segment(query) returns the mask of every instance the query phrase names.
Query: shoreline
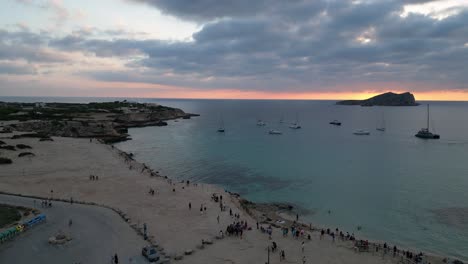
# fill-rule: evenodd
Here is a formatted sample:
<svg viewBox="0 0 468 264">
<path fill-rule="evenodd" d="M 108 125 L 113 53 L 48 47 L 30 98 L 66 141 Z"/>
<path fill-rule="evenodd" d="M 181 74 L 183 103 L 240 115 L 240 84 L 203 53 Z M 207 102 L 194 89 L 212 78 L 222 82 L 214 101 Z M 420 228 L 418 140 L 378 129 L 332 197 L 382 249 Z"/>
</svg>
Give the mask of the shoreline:
<svg viewBox="0 0 468 264">
<path fill-rule="evenodd" d="M 281 228 L 287 226 L 301 226 L 306 229 L 309 228 L 309 232 L 315 232 L 319 233 L 328 228 L 318 224 L 312 223 L 307 224 L 300 221 L 297 222 L 293 219 L 298 212 L 294 209 L 298 206 L 291 203 L 279 203 L 275 202 L 269 203 L 258 203 L 245 199 L 238 193 L 227 190 L 221 185 L 206 183 L 202 183 L 205 184 L 224 189 L 232 198 L 236 200 L 238 208 L 255 219 L 260 223 L 270 225 L 276 228 Z M 399 255 L 404 251 L 417 252 L 422 252 L 426 257 L 432 261 L 440 261 L 444 259 L 458 259 L 453 257 L 445 257 L 441 255 L 430 252 L 423 252 L 416 249 L 410 248 L 405 249 L 398 247 L 399 253 L 396 255 L 403 257 L 403 255 Z M 141 163 L 135 159 L 133 153 L 128 153 L 114 146 L 113 146 L 118 152 L 127 157 L 136 164 L 138 164 L 149 170 L 151 174 L 156 174 L 154 176 L 172 180 L 172 178 L 168 176 L 162 176 L 148 166 L 144 163 Z M 380 248 L 380 251 L 384 249 L 384 244 L 387 244 L 385 241 L 381 240 L 361 238 L 360 240 L 368 241 L 369 245 Z M 388 253 L 391 254 L 390 244 L 388 244 Z M 110 145 L 104 142 L 100 142 L 103 144 Z M 348 249 L 353 250 L 353 247 Z M 280 224 L 277 222 L 283 222 Z"/>
<path fill-rule="evenodd" d="M 238 211 L 247 218 L 251 219 L 259 219 L 259 216 L 271 214 L 275 217 L 270 217 L 270 220 L 266 219 L 266 221 L 259 220 L 261 225 L 272 226 L 276 225 L 275 220 L 284 221 L 284 226 L 289 226 L 294 222 L 292 220 L 280 215 L 277 209 L 284 209 L 284 205 L 267 204 L 265 211 L 259 210 L 258 206 L 263 204 L 255 204 L 244 199 L 238 194 L 226 192 L 221 186 L 210 184 L 193 184 L 185 186 L 184 182 L 175 181 L 167 176 L 158 175 L 159 173 L 145 164 L 137 161 L 133 156 L 133 154 L 123 151 L 113 145 L 104 143 L 100 140 L 89 140 L 98 142 L 98 144 L 92 143 L 93 142 L 87 143 L 87 140 L 71 138 L 67 139 L 63 138 L 55 138 L 59 141 L 69 142 L 72 146 L 71 149 L 78 147 L 82 147 L 86 148 L 86 144 L 90 144 L 102 150 L 105 149 L 112 153 L 114 153 L 102 158 L 107 159 L 112 159 L 114 155 L 118 157 L 119 163 L 129 168 L 129 172 L 132 170 L 134 175 L 141 175 L 145 176 L 144 183 L 146 185 L 149 179 L 156 179 L 165 183 L 166 186 L 175 186 L 173 187 L 169 187 L 179 190 L 176 192 L 184 191 L 184 186 L 186 190 L 190 189 L 194 189 L 192 198 L 197 197 L 202 200 L 208 198 L 213 192 L 227 194 L 232 202 L 233 207 L 229 206 L 230 208 Z M 112 200 L 104 201 L 107 199 L 94 200 L 90 197 L 81 201 L 91 205 L 97 205 L 101 204 L 105 207 L 115 210 L 121 215 L 122 219 L 128 223 L 138 234 L 138 232 L 142 233 L 142 229 L 140 226 L 139 213 L 130 207 L 123 206 L 123 208 L 107 203 Z M 350 253 L 341 253 L 344 254 L 352 254 L 356 258 L 360 258 L 364 257 L 375 258 L 374 251 L 364 255 L 353 252 L 353 243 L 349 241 L 338 241 L 337 245 L 332 245 L 330 249 L 332 253 L 340 248 L 345 248 Z M 299 221 L 299 225 L 305 230 L 310 232 L 314 238 L 318 238 L 318 228 L 314 225 L 315 230 L 306 230 L 310 226 Z M 442 263 L 441 261 L 442 257 L 428 254 L 431 263 Z M 183 254 L 170 250 L 171 258 L 176 258 L 183 257 Z M 269 243 L 267 238 L 261 238 L 262 235 L 255 234 L 255 237 L 260 237 L 261 240 Z M 216 239 L 215 234 L 211 233 L 207 238 Z M 232 217 L 227 217 L 227 223 L 232 222 Z M 297 242 L 291 241 L 287 241 L 283 243 L 293 244 Z M 155 240 L 151 242 L 159 246 L 158 241 Z M 36 192 L 32 193 L 27 194 L 34 197 Z M 252 232 L 257 232 L 254 225 Z M 62 194 L 61 199 L 67 201 Z M 24 197 L 24 192 L 13 192 L 16 193 L 21 193 Z M 44 196 L 36 196 L 47 198 L 47 194 Z M 208 256 L 219 252 L 214 253 L 210 252 Z M 370 263 L 376 263 L 375 259 Z M 210 207 L 209 201 L 206 205 Z M 281 229 L 281 224 L 277 226 Z M 223 244 L 225 240 L 220 240 Z M 162 189 L 157 192 L 163 192 Z M 158 188 L 162 186 L 160 183 Z M 172 193 L 169 189 L 168 193 Z M 55 197 L 56 199 L 60 199 L 59 197 Z M 322 243 L 317 241 L 314 243 Z M 33 139 L 26 139 L 32 141 Z M 326 257 L 333 257 L 333 255 Z M 88 197 L 87 195 L 82 197 Z M 278 230 L 274 232 L 280 232 Z M 206 237 L 206 234 L 202 236 Z M 186 257 L 190 260 L 190 257 Z M 195 261 L 194 263 L 199 263 Z"/>
</svg>

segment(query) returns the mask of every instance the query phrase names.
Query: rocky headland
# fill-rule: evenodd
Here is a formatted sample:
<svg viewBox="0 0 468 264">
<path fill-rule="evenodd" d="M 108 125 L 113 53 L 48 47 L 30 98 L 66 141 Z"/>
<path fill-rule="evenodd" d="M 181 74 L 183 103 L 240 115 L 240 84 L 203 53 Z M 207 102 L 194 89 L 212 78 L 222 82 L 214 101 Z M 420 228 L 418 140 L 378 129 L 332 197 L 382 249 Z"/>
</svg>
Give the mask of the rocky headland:
<svg viewBox="0 0 468 264">
<path fill-rule="evenodd" d="M 419 105 L 415 100 L 414 95 L 408 92 L 399 94 L 388 92 L 363 100 L 348 100 L 340 101 L 335 104 L 340 105 L 350 105 L 371 106 L 415 106 Z"/>
<path fill-rule="evenodd" d="M 108 143 L 120 141 L 129 139 L 128 128 L 134 127 L 155 126 L 165 126 L 167 120 L 182 118 L 186 119 L 198 115 L 186 113 L 180 109 L 163 106 L 157 104 L 149 103 L 144 104 L 125 101 L 117 101 L 113 102 L 81 104 L 57 103 L 10 103 L 0 102 L 0 121 L 4 121 L 0 133 L 6 133 L 11 131 L 30 132 L 22 137 L 32 137 L 47 138 L 52 136 L 88 138 L 99 138 Z"/>
</svg>

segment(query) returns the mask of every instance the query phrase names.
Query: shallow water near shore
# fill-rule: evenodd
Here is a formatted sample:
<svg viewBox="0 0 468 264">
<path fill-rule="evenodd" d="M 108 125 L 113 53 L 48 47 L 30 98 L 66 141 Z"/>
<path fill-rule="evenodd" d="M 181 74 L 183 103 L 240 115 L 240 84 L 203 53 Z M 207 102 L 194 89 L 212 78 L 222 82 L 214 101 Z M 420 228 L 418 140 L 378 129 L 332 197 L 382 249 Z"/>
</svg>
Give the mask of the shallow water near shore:
<svg viewBox="0 0 468 264">
<path fill-rule="evenodd" d="M 426 107 L 374 107 L 338 106 L 330 101 L 272 101 L 131 99 L 143 102 L 157 102 L 164 105 L 178 107 L 187 112 L 202 114 L 189 120 L 168 121 L 168 127 L 152 127 L 129 129 L 132 139 L 115 145 L 125 151 L 134 153 L 137 160 L 172 178 L 218 184 L 230 191 L 238 192 L 246 198 L 255 202 L 277 202 L 292 203 L 315 213 L 301 216 L 301 220 L 315 225 L 333 228 L 337 227 L 358 236 L 410 248 L 468 260 L 468 165 L 466 161 L 468 150 L 468 102 L 431 102 L 431 118 L 433 127 L 441 136 L 440 140 L 428 141 L 415 138 L 414 134 L 425 125 Z M 115 100 L 107 98 L 33 98 L 28 101 L 90 102 Z M 385 115 L 386 132 L 381 132 L 374 130 L 381 120 L 382 111 Z M 296 113 L 303 128 L 294 131 L 287 126 L 296 119 Z M 369 129 L 371 136 L 356 136 L 351 133 L 357 129 Z M 221 117 L 224 121 L 226 134 L 216 133 Z M 270 127 L 283 131 L 283 135 L 268 135 Z M 332 126 L 327 123 L 336 118 L 344 124 L 340 127 Z M 256 119 L 262 119 L 268 124 L 264 127 L 257 127 Z M 6 98 L 10 101 L 25 101 L 25 98 Z M 283 117 L 284 123 L 278 122 Z"/>
<path fill-rule="evenodd" d="M 468 164 L 466 160 L 468 149 L 468 103 L 431 102 L 431 122 L 442 138 L 436 141 L 425 141 L 414 137 L 415 132 L 425 125 L 425 106 L 413 107 L 368 107 L 338 106 L 329 101 L 314 101 L 158 100 L 161 104 L 182 108 L 186 112 L 198 113 L 202 116 L 189 120 L 169 121 L 169 126 L 161 128 L 149 127 L 129 130 L 133 140 L 117 144 L 122 150 L 134 153 L 137 160 L 144 162 L 164 175 L 171 177 L 218 184 L 255 202 L 287 202 L 299 205 L 316 213 L 300 217 L 303 221 L 332 228 L 337 227 L 364 237 L 421 250 L 468 259 L 468 232 L 466 215 L 453 208 L 468 208 Z M 387 131 L 383 132 L 375 130 L 384 111 Z M 299 130 L 289 129 L 288 125 L 296 119 L 296 112 L 303 128 Z M 371 136 L 354 136 L 352 132 L 364 128 L 371 132 Z M 216 133 L 221 117 L 225 122 L 226 134 Z M 327 123 L 336 118 L 344 123 L 341 127 L 332 126 Z M 270 127 L 283 131 L 283 135 L 268 135 Z M 262 119 L 268 124 L 264 127 L 256 126 L 256 119 Z"/>
</svg>

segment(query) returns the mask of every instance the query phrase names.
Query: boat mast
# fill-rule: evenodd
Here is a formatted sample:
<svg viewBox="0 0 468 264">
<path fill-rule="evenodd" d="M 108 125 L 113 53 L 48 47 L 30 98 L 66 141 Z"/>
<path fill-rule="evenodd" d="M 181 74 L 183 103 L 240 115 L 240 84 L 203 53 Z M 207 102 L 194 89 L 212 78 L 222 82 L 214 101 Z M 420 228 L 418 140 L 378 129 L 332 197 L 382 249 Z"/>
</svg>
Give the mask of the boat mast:
<svg viewBox="0 0 468 264">
<path fill-rule="evenodd" d="M 382 123 L 384 129 L 386 126 L 385 113 L 382 109 Z"/>
<path fill-rule="evenodd" d="M 427 104 L 427 129 L 429 132 L 429 104 Z"/>
</svg>

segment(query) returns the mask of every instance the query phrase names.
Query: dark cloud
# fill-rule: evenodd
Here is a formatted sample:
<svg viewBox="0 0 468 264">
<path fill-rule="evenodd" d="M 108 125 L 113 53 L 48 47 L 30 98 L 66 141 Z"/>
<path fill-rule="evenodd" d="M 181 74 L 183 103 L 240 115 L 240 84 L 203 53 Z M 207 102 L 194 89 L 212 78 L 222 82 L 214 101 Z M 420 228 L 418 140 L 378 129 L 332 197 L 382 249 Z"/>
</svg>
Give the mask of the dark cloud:
<svg viewBox="0 0 468 264">
<path fill-rule="evenodd" d="M 347 1 L 308 1 L 302 0 L 280 1 L 212 1 L 208 0 L 186 1 L 157 1 L 131 0 L 151 4 L 166 12 L 184 19 L 193 19 L 204 21 L 200 30 L 192 35 L 192 41 L 166 41 L 150 39 L 142 40 L 127 37 L 125 32 L 92 30 L 78 31 L 64 37 L 53 37 L 49 34 L 36 34 L 25 31 L 12 32 L 0 31 L 0 59 L 22 58 L 29 61 L 38 61 L 46 59 L 45 54 L 30 52 L 33 46 L 39 51 L 45 48 L 66 52 L 79 51 L 92 56 L 121 58 L 127 61 L 126 70 L 116 71 L 80 72 L 96 80 L 127 82 L 142 82 L 205 88 L 230 88 L 268 90 L 319 90 L 331 86 L 359 83 L 386 82 L 414 82 L 447 85 L 458 88 L 468 88 L 468 76 L 465 69 L 468 54 L 468 10 L 461 10 L 455 15 L 439 20 L 424 15 L 411 13 L 404 17 L 400 16 L 407 1 L 400 0 L 351 2 Z M 410 1 L 420 3 L 429 1 Z"/>
<path fill-rule="evenodd" d="M 278 0 L 257 0 L 253 1 L 249 0 L 238 0 L 234 1 L 228 0 L 192 0 L 188 1 L 184 0 L 129 0 L 134 2 L 145 3 L 153 6 L 165 13 L 192 20 L 201 20 L 205 21 L 217 18 L 230 17 L 245 17 L 254 15 L 263 9 L 267 9 L 273 2 L 278 2 Z M 295 2 L 296 0 L 291 1 Z"/>
</svg>

